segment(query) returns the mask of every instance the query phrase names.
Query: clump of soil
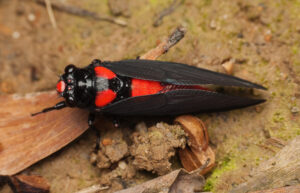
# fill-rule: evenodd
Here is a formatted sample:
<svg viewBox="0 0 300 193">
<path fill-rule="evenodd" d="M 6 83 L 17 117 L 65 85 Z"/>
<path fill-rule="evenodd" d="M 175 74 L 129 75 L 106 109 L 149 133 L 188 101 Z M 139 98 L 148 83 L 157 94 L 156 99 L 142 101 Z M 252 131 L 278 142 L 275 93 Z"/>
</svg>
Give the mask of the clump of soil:
<svg viewBox="0 0 300 193">
<path fill-rule="evenodd" d="M 102 169 L 109 168 L 111 167 L 113 163 L 115 163 L 119 161 L 123 158 L 129 155 L 128 146 L 124 139 L 123 138 L 123 134 L 121 130 L 111 130 L 106 133 L 101 139 L 99 143 L 100 150 L 95 153 L 92 153 L 91 158 L 91 162 L 95 164 L 98 168 Z"/>
<path fill-rule="evenodd" d="M 141 129 L 133 133 L 132 136 L 133 143 L 130 148 L 130 155 L 134 157 L 133 164 L 137 169 L 143 169 L 162 175 L 167 173 L 171 171 L 171 164 L 169 161 L 170 158 L 175 155 L 175 148 L 184 148 L 186 144 L 185 134 L 183 130 L 177 125 L 172 126 L 165 123 L 157 123 L 155 126 L 148 128 L 148 132 L 146 129 Z"/>
<path fill-rule="evenodd" d="M 137 124 L 134 130 L 126 129 L 118 129 L 112 128 L 106 131 L 106 133 L 102 135 L 99 144 L 99 151 L 91 153 L 91 162 L 99 168 L 103 170 L 102 174 L 100 178 L 100 183 L 103 184 L 110 185 L 113 179 L 120 178 L 126 180 L 131 179 L 136 175 L 137 171 L 144 170 L 160 175 L 168 174 L 171 170 L 171 165 L 170 158 L 174 156 L 176 148 L 184 148 L 186 144 L 186 136 L 183 130 L 177 125 L 170 125 L 161 122 L 148 128 L 144 122 Z"/>
</svg>

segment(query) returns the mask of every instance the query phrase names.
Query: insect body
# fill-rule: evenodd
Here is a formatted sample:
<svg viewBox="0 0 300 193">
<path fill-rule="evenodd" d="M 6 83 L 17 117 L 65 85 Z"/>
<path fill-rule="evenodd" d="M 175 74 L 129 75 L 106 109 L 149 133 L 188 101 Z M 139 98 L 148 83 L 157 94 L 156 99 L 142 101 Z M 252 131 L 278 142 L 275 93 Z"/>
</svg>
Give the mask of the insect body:
<svg viewBox="0 0 300 193">
<path fill-rule="evenodd" d="M 73 65 L 69 65 L 65 68 L 65 72 L 60 78 L 57 84 L 57 91 L 65 100 L 53 106 L 33 115 L 59 109 L 66 107 L 74 107 L 85 108 L 90 111 L 89 122 L 89 126 L 92 127 L 95 113 L 102 113 L 116 115 L 171 115 L 200 112 L 233 109 L 257 104 L 266 101 L 262 99 L 253 99 L 222 94 L 207 88 L 207 85 L 229 86 L 233 86 L 262 89 L 266 89 L 257 84 L 231 76 L 210 71 L 178 63 L 147 60 L 127 60 L 112 62 L 102 62 L 99 60 L 94 60 L 90 65 L 84 68 L 78 68 Z"/>
</svg>

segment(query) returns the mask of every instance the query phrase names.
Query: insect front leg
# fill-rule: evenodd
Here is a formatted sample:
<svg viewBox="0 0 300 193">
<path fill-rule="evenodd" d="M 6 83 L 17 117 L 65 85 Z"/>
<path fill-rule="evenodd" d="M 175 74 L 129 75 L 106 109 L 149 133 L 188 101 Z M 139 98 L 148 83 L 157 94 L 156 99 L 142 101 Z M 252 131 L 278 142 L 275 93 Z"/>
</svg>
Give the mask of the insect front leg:
<svg viewBox="0 0 300 193">
<path fill-rule="evenodd" d="M 120 119 L 119 118 L 114 116 L 113 119 L 113 124 L 115 128 L 120 128 Z"/>
<path fill-rule="evenodd" d="M 100 134 L 99 130 L 96 129 L 94 124 L 95 122 L 95 113 L 91 112 L 90 111 L 88 118 L 88 124 L 89 128 L 87 129 L 94 129 L 96 132 L 97 137 L 96 142 L 96 146 L 94 150 L 94 152 L 98 152 L 98 151 L 100 148 L 99 144 L 100 142 Z"/>
<path fill-rule="evenodd" d="M 95 115 L 95 113 L 90 112 L 88 118 L 88 123 L 89 129 L 94 129 Z"/>
</svg>

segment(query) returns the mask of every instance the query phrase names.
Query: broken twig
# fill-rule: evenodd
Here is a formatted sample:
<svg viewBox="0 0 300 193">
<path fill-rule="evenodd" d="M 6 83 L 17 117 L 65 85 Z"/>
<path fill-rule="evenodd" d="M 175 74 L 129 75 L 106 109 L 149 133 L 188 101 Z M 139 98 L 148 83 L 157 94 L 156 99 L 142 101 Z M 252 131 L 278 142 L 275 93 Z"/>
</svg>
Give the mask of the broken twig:
<svg viewBox="0 0 300 193">
<path fill-rule="evenodd" d="M 170 5 L 170 6 L 166 8 L 161 12 L 158 15 L 155 20 L 153 24 L 154 27 L 157 27 L 162 24 L 162 21 L 164 17 L 172 13 L 183 1 L 181 0 L 173 0 L 173 1 Z"/>
<path fill-rule="evenodd" d="M 45 2 L 48 14 L 52 25 L 55 30 L 57 27 L 56 21 L 53 13 L 52 6 L 50 0 L 45 0 Z"/>
<path fill-rule="evenodd" d="M 178 42 L 183 38 L 186 32 L 186 30 L 184 27 L 180 26 L 181 27 L 177 27 L 173 33 L 165 40 L 160 43 L 156 48 L 152 49 L 145 54 L 140 57 L 140 59 L 143 59 L 154 60 L 160 56 L 161 55 L 165 53 Z"/>
<path fill-rule="evenodd" d="M 94 185 L 93 186 L 83 189 L 75 193 L 95 193 L 100 191 L 105 190 L 109 188 L 108 186 Z"/>
<path fill-rule="evenodd" d="M 123 26 L 127 26 L 127 22 L 126 22 L 123 20 L 112 18 L 108 16 L 102 15 L 100 15 L 96 12 L 92 12 L 88 10 L 77 7 L 64 4 L 56 2 L 52 2 L 51 6 L 54 9 L 64 12 L 74 15 L 84 17 L 89 17 L 99 21 L 105 21 L 119 25 L 125 27 Z M 37 3 L 45 6 L 45 5 L 47 6 L 44 0 L 35 0 Z"/>
</svg>

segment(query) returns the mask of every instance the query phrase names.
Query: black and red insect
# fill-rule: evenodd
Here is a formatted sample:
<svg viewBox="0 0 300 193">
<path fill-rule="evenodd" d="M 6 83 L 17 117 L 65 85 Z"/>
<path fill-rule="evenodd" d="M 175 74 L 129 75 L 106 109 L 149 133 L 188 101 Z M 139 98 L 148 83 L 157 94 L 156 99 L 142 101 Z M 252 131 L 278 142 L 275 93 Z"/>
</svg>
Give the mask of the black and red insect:
<svg viewBox="0 0 300 193">
<path fill-rule="evenodd" d="M 55 106 L 45 109 L 40 112 L 33 115 L 67 107 L 76 107 L 88 109 L 90 112 L 88 123 L 90 128 L 93 126 L 94 118 L 96 113 L 101 113 L 113 115 L 171 115 L 211 111 L 226 110 L 258 104 L 266 100 L 260 99 L 254 99 L 223 94 L 207 88 L 210 85 L 243 87 L 261 89 L 265 89 L 263 86 L 235 77 L 178 63 L 148 60 L 127 60 L 112 62 L 102 62 L 96 59 L 91 64 L 84 68 L 78 68 L 73 65 L 68 65 L 65 69 L 65 73 L 61 76 L 57 86 L 57 91 L 66 100 L 56 104 Z"/>
</svg>

